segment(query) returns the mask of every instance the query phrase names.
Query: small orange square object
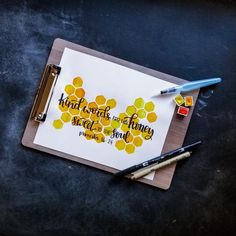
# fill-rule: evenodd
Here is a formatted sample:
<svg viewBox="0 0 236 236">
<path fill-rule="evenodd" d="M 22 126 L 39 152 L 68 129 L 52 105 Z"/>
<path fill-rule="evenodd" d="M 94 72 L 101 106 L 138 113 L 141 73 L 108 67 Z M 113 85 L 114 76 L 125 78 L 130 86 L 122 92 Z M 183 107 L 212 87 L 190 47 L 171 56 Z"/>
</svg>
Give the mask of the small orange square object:
<svg viewBox="0 0 236 236">
<path fill-rule="evenodd" d="M 186 96 L 185 99 L 185 106 L 189 106 L 187 107 L 192 106 L 193 106 L 193 97 L 191 96 Z"/>
</svg>

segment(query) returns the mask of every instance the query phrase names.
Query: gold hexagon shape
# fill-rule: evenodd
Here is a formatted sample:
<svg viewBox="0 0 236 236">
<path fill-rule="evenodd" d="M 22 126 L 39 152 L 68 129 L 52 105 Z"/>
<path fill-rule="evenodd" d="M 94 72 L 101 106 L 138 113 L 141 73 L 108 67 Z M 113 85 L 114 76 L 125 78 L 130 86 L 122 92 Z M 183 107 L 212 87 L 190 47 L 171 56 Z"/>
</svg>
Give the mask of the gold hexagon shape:
<svg viewBox="0 0 236 236">
<path fill-rule="evenodd" d="M 122 121 L 126 119 L 126 117 L 129 117 L 128 114 L 124 113 L 120 113 L 119 115 L 119 119 Z"/>
<path fill-rule="evenodd" d="M 150 134 L 147 132 L 143 132 L 141 135 L 144 140 L 150 140 Z"/>
<path fill-rule="evenodd" d="M 153 102 L 151 100 L 149 103 L 148 101 L 145 105 L 145 110 L 148 112 L 150 112 L 154 110 L 155 106 Z"/>
<path fill-rule="evenodd" d="M 120 151 L 124 149 L 126 145 L 124 140 L 118 140 L 119 141 L 116 141 L 115 146 L 119 151 L 120 149 Z"/>
<path fill-rule="evenodd" d="M 104 110 L 106 109 L 106 105 L 100 105 L 99 108 L 100 112 L 102 110 Z"/>
<path fill-rule="evenodd" d="M 62 112 L 61 119 L 62 120 L 65 122 L 69 122 L 71 119 L 72 118 L 69 112 L 64 112 L 63 114 Z"/>
<path fill-rule="evenodd" d="M 68 98 L 69 101 L 73 103 L 77 102 L 77 97 L 74 95 L 69 95 Z"/>
<path fill-rule="evenodd" d="M 134 153 L 135 149 L 135 146 L 132 144 L 128 144 L 127 146 L 126 144 L 125 151 L 129 154 L 130 154 Z"/>
<path fill-rule="evenodd" d="M 102 132 L 102 125 L 99 123 L 97 123 L 93 125 L 94 130 L 93 131 L 93 132 L 98 133 L 98 132 Z"/>
<path fill-rule="evenodd" d="M 75 90 L 75 89 L 72 85 L 68 84 L 70 85 L 66 85 L 64 91 L 65 89 L 65 92 L 69 95 L 73 94 Z"/>
<path fill-rule="evenodd" d="M 123 132 L 126 132 L 130 130 L 131 129 L 129 129 L 127 124 L 122 124 L 121 129 Z"/>
<path fill-rule="evenodd" d="M 111 135 L 113 131 L 113 127 L 109 126 L 111 127 L 104 127 L 103 132 L 106 136 L 110 136 Z"/>
<path fill-rule="evenodd" d="M 138 130 L 132 129 L 131 128 L 131 133 L 135 136 L 136 136 L 140 135 L 141 131 L 137 129 Z"/>
<path fill-rule="evenodd" d="M 87 118 L 91 115 L 89 113 L 85 111 L 86 112 L 82 111 L 81 110 L 80 115 L 81 117 L 86 119 Z"/>
<path fill-rule="evenodd" d="M 127 144 L 128 143 L 131 143 L 133 141 L 133 137 L 131 133 L 130 132 L 126 139 Z"/>
<path fill-rule="evenodd" d="M 94 133 L 92 131 L 88 130 L 85 131 L 85 136 L 87 140 L 92 140 L 93 138 Z"/>
<path fill-rule="evenodd" d="M 103 117 L 101 119 L 101 123 L 105 126 L 111 125 L 110 124 L 110 120 Z"/>
<path fill-rule="evenodd" d="M 104 96 L 100 95 L 98 96 L 97 96 L 95 100 L 98 105 L 102 105 L 105 104 L 106 100 Z"/>
<path fill-rule="evenodd" d="M 95 102 L 92 102 L 88 103 L 88 108 L 98 108 L 98 106 Z"/>
<path fill-rule="evenodd" d="M 152 113 L 148 113 L 147 118 L 147 120 L 151 123 L 156 121 L 157 119 L 157 114 L 156 116 L 155 112 L 150 112 Z"/>
<path fill-rule="evenodd" d="M 84 100 L 81 102 L 81 106 L 79 107 L 83 108 L 85 105 L 86 107 L 88 103 L 86 99 L 85 98 L 81 98 Z M 79 99 L 79 101 L 80 101 L 80 100 Z"/>
<path fill-rule="evenodd" d="M 95 112 L 95 114 L 91 113 L 90 115 L 90 119 L 95 122 L 98 122 L 100 120 L 100 116 L 99 118 Z"/>
<path fill-rule="evenodd" d="M 105 141 L 105 136 L 101 133 L 100 133 L 95 136 L 98 138 L 95 139 L 97 143 L 100 143 Z"/>
<path fill-rule="evenodd" d="M 133 141 L 133 144 L 137 147 L 138 147 L 142 146 L 143 142 L 143 140 L 139 137 L 135 137 Z"/>
<path fill-rule="evenodd" d="M 143 108 L 144 106 L 144 102 L 143 98 L 139 97 L 141 98 L 137 98 L 134 103 L 134 104 L 136 108 Z"/>
<path fill-rule="evenodd" d="M 136 110 L 135 106 L 128 106 L 126 110 L 126 113 L 130 116 L 132 116 L 135 112 L 136 114 Z"/>
<path fill-rule="evenodd" d="M 117 128 L 116 129 L 120 127 L 121 124 L 120 121 L 114 120 L 111 121 L 111 125 L 113 128 Z"/>
<path fill-rule="evenodd" d="M 55 129 L 61 129 L 63 126 L 63 122 L 59 119 L 53 121 L 53 125 Z"/>
<path fill-rule="evenodd" d="M 81 77 L 75 77 L 73 80 L 73 85 L 76 87 L 81 87 L 83 84 L 83 79 L 82 81 Z"/>
<path fill-rule="evenodd" d="M 58 106 L 61 112 L 62 111 L 63 112 L 68 111 L 68 107 L 64 105 L 62 105 L 62 104 Z"/>
<path fill-rule="evenodd" d="M 110 107 L 111 109 L 115 107 L 116 107 L 116 100 L 114 99 L 108 99 L 106 105 Z"/>
<path fill-rule="evenodd" d="M 85 92 L 83 88 L 77 88 L 75 91 L 75 95 L 79 98 L 83 98 L 85 96 Z"/>
<path fill-rule="evenodd" d="M 140 109 L 140 111 L 139 109 L 137 113 L 138 117 L 142 119 L 146 117 L 146 111 L 144 109 Z"/>
<path fill-rule="evenodd" d="M 72 115 L 77 115 L 81 112 L 77 109 L 69 108 L 69 113 Z"/>
</svg>

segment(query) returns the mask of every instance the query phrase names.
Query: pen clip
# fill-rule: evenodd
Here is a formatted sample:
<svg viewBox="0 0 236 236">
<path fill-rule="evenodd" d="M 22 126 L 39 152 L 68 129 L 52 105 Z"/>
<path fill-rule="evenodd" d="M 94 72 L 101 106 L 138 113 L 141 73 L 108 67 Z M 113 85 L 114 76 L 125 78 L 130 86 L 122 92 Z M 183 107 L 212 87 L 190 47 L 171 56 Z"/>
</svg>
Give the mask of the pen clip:
<svg viewBox="0 0 236 236">
<path fill-rule="evenodd" d="M 53 64 L 48 64 L 50 65 L 47 65 L 43 73 L 40 85 L 37 92 L 35 102 L 32 111 L 31 116 L 35 121 L 40 122 L 44 122 L 46 119 L 48 109 L 52 96 L 54 88 L 56 84 L 56 82 L 62 68 L 58 66 Z"/>
</svg>

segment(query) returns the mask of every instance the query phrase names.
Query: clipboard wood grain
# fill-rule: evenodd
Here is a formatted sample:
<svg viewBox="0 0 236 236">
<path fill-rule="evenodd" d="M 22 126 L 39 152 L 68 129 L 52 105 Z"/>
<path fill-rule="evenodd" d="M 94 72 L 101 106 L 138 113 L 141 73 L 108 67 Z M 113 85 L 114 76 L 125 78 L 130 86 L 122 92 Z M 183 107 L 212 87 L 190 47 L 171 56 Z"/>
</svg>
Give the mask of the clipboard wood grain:
<svg viewBox="0 0 236 236">
<path fill-rule="evenodd" d="M 55 39 L 48 59 L 47 64 L 59 64 L 65 47 L 77 51 L 81 52 L 116 63 L 117 64 L 130 68 L 166 81 L 171 82 L 177 84 L 182 84 L 187 81 L 164 73 L 163 73 L 114 57 L 67 41 L 60 39 Z M 27 147 L 31 148 L 51 154 L 80 163 L 113 173 L 117 172 L 117 170 L 113 168 L 106 166 L 78 157 L 38 145 L 33 143 L 39 124 L 30 118 L 30 114 L 22 140 L 22 144 Z M 193 108 L 191 108 L 188 117 L 181 118 L 174 113 L 163 148 L 162 153 L 164 153 L 180 147 L 183 145 L 184 140 L 191 118 L 193 112 Z M 165 190 L 169 188 L 175 171 L 176 164 L 171 165 L 156 172 L 153 180 L 149 180 L 144 178 L 137 180 L 138 181 L 150 185 L 161 188 Z M 196 90 L 185 94 L 193 96 L 194 101 L 196 101 L 200 90 Z"/>
</svg>

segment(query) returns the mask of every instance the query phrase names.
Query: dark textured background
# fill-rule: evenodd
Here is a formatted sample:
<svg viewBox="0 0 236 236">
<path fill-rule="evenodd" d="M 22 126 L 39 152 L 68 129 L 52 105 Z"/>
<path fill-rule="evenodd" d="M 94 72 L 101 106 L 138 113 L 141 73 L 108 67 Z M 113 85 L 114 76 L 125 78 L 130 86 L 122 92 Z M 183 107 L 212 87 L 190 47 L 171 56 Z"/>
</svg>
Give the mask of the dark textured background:
<svg viewBox="0 0 236 236">
<path fill-rule="evenodd" d="M 48 1 L 18 1 L 0 0 L 0 151 L 0 236 L 29 235 L 37 236 L 52 235 L 201 235 L 233 235 L 235 219 L 235 184 L 235 138 L 236 128 L 235 124 L 236 36 L 236 4 L 232 1 L 189 1 L 178 3 L 174 1 L 119 1 Z M 126 180 L 114 184 L 111 180 L 111 174 L 25 148 L 20 143 L 40 77 L 53 41 L 57 36 L 135 63 L 189 80 L 218 76 L 225 80 L 218 86 L 202 90 L 186 137 L 185 144 L 201 138 L 204 143 L 190 160 L 178 165 L 170 190 L 164 191 L 138 183 L 132 183 Z"/>
</svg>

